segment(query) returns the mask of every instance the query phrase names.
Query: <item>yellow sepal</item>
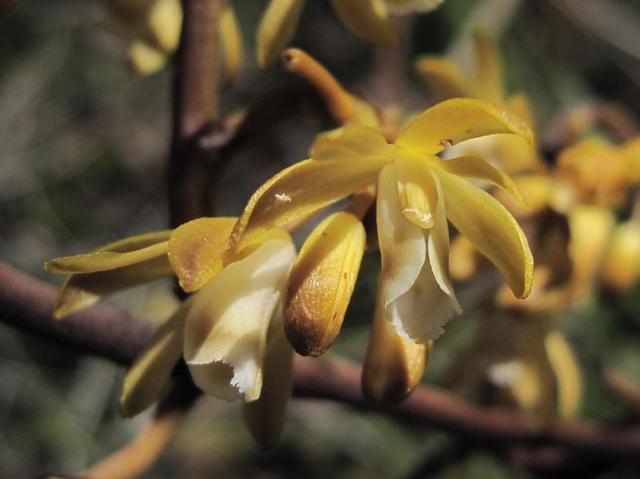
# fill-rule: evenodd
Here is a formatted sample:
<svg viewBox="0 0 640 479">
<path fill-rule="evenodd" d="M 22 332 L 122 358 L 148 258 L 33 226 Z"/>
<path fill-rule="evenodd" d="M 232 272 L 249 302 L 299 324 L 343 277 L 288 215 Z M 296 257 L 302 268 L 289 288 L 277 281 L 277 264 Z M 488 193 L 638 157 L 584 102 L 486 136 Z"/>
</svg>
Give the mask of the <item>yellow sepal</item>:
<svg viewBox="0 0 640 479">
<path fill-rule="evenodd" d="M 261 68 L 265 68 L 274 62 L 279 56 L 282 51 L 289 43 L 293 37 L 304 5 L 304 0 L 271 0 L 259 24 L 257 34 L 257 57 L 258 63 Z"/>
<path fill-rule="evenodd" d="M 491 37 L 483 30 L 477 30 L 474 35 L 474 43 L 478 73 L 478 88 L 479 96 L 492 102 L 498 104 L 504 102 L 500 60 L 495 43 Z"/>
<path fill-rule="evenodd" d="M 420 154 L 433 155 L 447 148 L 465 140 L 495 134 L 506 133 L 520 135 L 528 141 L 533 143 L 533 135 L 526 123 L 510 111 L 497 108 L 487 101 L 476 99 L 463 99 L 457 98 L 442 102 L 428 109 L 413 120 L 400 134 L 395 143 Z"/>
<path fill-rule="evenodd" d="M 170 379 L 173 370 L 183 353 L 184 322 L 192 302 L 188 301 L 180 307 L 168 321 L 159 328 L 147 346 L 139 355 L 127 373 L 124 380 L 120 400 L 120 409 L 123 416 L 132 417 L 143 411 L 160 398 Z"/>
<path fill-rule="evenodd" d="M 223 55 L 224 63 L 225 83 L 228 84 L 234 80 L 242 66 L 244 54 L 244 48 L 241 30 L 236 17 L 235 11 L 230 1 L 226 1 L 219 19 L 219 33 L 221 48 Z"/>
<path fill-rule="evenodd" d="M 556 380 L 557 398 L 557 408 L 559 416 L 566 419 L 575 417 L 581 402 L 583 385 L 581 372 L 576 358 L 569 344 L 561 334 L 555 331 L 552 331 L 545 337 L 544 344 L 548 360 L 555 375 Z"/>
<path fill-rule="evenodd" d="M 94 304 L 104 295 L 171 275 L 172 271 L 167 255 L 167 241 L 171 231 L 161 231 L 132 237 L 108 244 L 90 254 L 54 259 L 45 264 L 45 269 L 50 272 L 69 273 L 60 290 L 54 306 L 54 316 L 59 319 L 71 313 Z"/>
<path fill-rule="evenodd" d="M 400 41 L 398 33 L 389 18 L 386 6 L 384 0 L 332 0 L 332 4 L 338 16 L 345 25 L 355 34 L 364 39 L 380 45 L 389 46 L 397 46 Z"/>
<path fill-rule="evenodd" d="M 415 70 L 417 74 L 437 100 L 444 100 L 452 98 L 465 97 L 471 97 L 475 96 L 471 88 L 458 68 L 450 62 L 436 57 L 428 56 L 419 57 L 415 64 Z"/>
<path fill-rule="evenodd" d="M 517 297 L 526 297 L 531 290 L 533 278 L 533 258 L 526 238 L 519 225 L 510 213 L 498 201 L 485 191 L 473 185 L 467 180 L 439 169 L 434 169 L 444 190 L 447 217 L 459 231 L 471 241 L 477 250 L 486 256 L 502 273 L 511 289 Z"/>
<path fill-rule="evenodd" d="M 343 198 L 374 183 L 381 167 L 390 158 L 380 157 L 350 157 L 345 159 L 341 158 L 319 161 L 310 159 L 294 164 L 274 176 L 256 191 L 249 201 L 233 230 L 231 244 L 237 248 L 243 235 L 250 233 L 257 233 L 276 227 L 281 227 L 306 217 Z"/>
<path fill-rule="evenodd" d="M 170 236 L 168 252 L 169 259 L 182 288 L 186 292 L 193 292 L 199 290 L 224 268 L 225 251 L 229 248 L 229 237 L 237 218 L 233 217 L 205 217 L 190 221 L 176 228 Z"/>
<path fill-rule="evenodd" d="M 521 205 L 526 207 L 527 202 L 510 176 L 500 169 L 495 167 L 485 160 L 479 157 L 471 156 L 464 156 L 438 162 L 444 169 L 450 173 L 468 178 L 489 182 L 509 192 Z"/>
</svg>

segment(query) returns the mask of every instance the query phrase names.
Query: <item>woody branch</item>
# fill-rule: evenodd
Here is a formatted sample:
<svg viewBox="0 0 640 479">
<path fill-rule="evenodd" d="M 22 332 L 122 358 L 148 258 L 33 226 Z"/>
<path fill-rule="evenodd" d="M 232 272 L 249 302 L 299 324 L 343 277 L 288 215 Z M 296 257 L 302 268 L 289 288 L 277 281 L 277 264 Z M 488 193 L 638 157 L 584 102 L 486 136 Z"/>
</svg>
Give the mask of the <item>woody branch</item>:
<svg viewBox="0 0 640 479">
<path fill-rule="evenodd" d="M 371 403 L 363 398 L 360 388 L 360 368 L 345 360 L 335 358 L 313 359 L 297 357 L 295 367 L 295 396 L 336 401 L 367 411 L 376 411 L 404 421 L 432 426 L 457 434 L 476 444 L 517 444 L 554 447 L 590 458 L 603 460 L 617 458 L 632 460 L 640 455 L 640 425 L 602 425 L 589 422 L 556 422 L 543 429 L 526 415 L 496 408 L 481 408 L 468 403 L 443 390 L 433 387 L 421 386 L 405 401 L 395 406 L 383 406 Z M 51 315 L 56 289 L 9 266 L 0 264 L 0 319 L 19 329 L 56 342 L 62 346 L 74 348 L 81 352 L 100 356 L 123 365 L 129 365 L 153 333 L 153 328 L 143 320 L 115 308 L 96 306 L 76 313 L 61 321 L 55 321 Z"/>
</svg>

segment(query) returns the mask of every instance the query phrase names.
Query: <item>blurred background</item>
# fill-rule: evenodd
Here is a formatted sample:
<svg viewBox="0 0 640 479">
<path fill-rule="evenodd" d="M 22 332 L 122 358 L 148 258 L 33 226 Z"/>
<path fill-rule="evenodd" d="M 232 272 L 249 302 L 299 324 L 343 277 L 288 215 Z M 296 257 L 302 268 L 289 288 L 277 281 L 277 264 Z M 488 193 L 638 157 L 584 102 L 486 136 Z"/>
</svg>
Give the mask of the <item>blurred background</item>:
<svg viewBox="0 0 640 479">
<path fill-rule="evenodd" d="M 44 259 L 80 253 L 125 236 L 168 227 L 165 172 L 171 123 L 171 68 L 144 77 L 133 74 L 127 64 L 128 39 L 109 18 L 104 0 L 18 0 L 0 16 L 0 259 L 53 284 L 61 280 L 42 271 Z M 636 1 L 587 1 L 447 0 L 440 10 L 399 22 L 406 39 L 404 52 L 377 50 L 348 32 L 325 2 L 307 2 L 293 45 L 309 50 L 349 88 L 376 103 L 402 102 L 404 110 L 419 111 L 431 104 L 408 61 L 393 61 L 393 55 L 439 54 L 468 47 L 470 32 L 481 26 L 495 39 L 502 54 L 507 91 L 529 94 L 541 135 L 566 109 L 595 102 L 616 102 L 637 119 L 640 103 L 640 4 Z M 487 452 L 456 447 L 457 438 L 434 429 L 403 424 L 382 416 L 323 401 L 293 400 L 282 439 L 273 450 L 263 454 L 255 447 L 235 405 L 203 397 L 167 452 L 146 477 L 216 477 L 401 478 L 424 477 L 424 464 L 443 450 L 454 451 L 446 466 L 430 477 L 509 478 L 528 476 Z M 125 420 L 118 415 L 117 399 L 124 370 L 104 360 L 77 355 L 51 343 L 30 337 L 0 324 L 0 478 L 15 478 L 80 471 L 131 439 L 147 417 Z M 578 417 L 616 422 L 637 420 L 603 384 L 601 369 L 606 365 L 640 381 L 640 289 L 635 287 L 620 296 L 599 295 L 564 319 L 560 326 L 573 347 L 583 372 L 585 387 Z M 236 215 L 256 187 L 285 165 L 303 159 L 315 134 L 334 125 L 310 100 L 236 152 L 218 173 L 211 197 L 217 214 Z M 255 30 L 266 1 L 234 1 L 245 41 L 245 63 L 237 81 L 223 93 L 222 111 L 229 115 L 278 90 L 284 107 L 291 99 L 281 93 L 305 86 L 277 65 L 261 72 L 254 61 Z M 332 351 L 360 361 L 365 353 L 375 289 L 377 258 L 367 256 L 342 334 Z M 470 311 L 452 322 L 433 352 L 424 381 L 433 384 L 449 384 L 451 367 L 469 349 L 474 330 L 482 324 L 483 314 Z M 107 301 L 154 321 L 166 320 L 176 303 L 170 283 L 159 282 L 114 296 Z M 401 98 L 385 98 L 371 73 L 386 67 L 406 69 Z M 613 463 L 593 474 L 603 478 L 639 478 L 640 469 Z M 472 285 L 461 293 L 463 306 L 479 293 Z"/>
</svg>

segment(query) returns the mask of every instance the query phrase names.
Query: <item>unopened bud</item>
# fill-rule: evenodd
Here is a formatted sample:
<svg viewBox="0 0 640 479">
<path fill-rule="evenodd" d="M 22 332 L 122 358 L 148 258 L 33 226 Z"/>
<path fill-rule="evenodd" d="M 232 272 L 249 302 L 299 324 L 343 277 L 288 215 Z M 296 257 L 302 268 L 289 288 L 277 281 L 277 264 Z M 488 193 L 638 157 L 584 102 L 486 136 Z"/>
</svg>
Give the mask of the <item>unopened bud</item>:
<svg viewBox="0 0 640 479">
<path fill-rule="evenodd" d="M 375 313 L 373 325 L 363 369 L 362 386 L 364 394 L 372 400 L 379 403 L 395 403 L 407 397 L 419 383 L 425 370 L 428 354 L 432 347 L 432 340 L 424 344 L 415 343 L 400 336 L 388 320 L 379 300 Z"/>
<path fill-rule="evenodd" d="M 339 212 L 328 217 L 318 225 L 305 242 L 291 273 L 287 300 L 285 304 L 285 329 L 289 340 L 297 352 L 303 355 L 319 356 L 329 348 L 339 333 L 357 278 L 366 242 L 365 230 L 360 221 L 353 213 Z"/>
</svg>

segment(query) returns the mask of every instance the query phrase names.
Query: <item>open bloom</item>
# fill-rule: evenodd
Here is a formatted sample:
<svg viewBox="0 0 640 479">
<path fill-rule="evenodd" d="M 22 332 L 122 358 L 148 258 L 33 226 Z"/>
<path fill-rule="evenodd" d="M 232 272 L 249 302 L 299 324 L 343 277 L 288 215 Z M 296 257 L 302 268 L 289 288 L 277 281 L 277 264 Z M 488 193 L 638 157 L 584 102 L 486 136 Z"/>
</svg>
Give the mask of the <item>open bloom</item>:
<svg viewBox="0 0 640 479">
<path fill-rule="evenodd" d="M 426 12 L 437 8 L 444 0 L 332 0 L 332 4 L 336 13 L 344 24 L 354 33 L 364 39 L 377 44 L 389 46 L 395 46 L 399 44 L 399 36 L 388 14 L 402 15 L 419 12 Z M 263 16 L 258 28 L 257 39 L 257 53 L 258 63 L 263 67 L 267 66 L 275 61 L 283 49 L 288 45 L 295 33 L 304 4 L 304 0 L 271 0 Z"/>
<path fill-rule="evenodd" d="M 103 294 L 164 276 L 176 276 L 185 291 L 194 293 L 159 330 L 125 377 L 121 401 L 123 415 L 132 416 L 147 408 L 161 396 L 178 361 L 183 357 L 194 381 L 205 393 L 227 400 L 240 399 L 252 405 L 245 410 L 249 425 L 257 440 L 264 446 L 270 445 L 280 432 L 292 383 L 292 350 L 285 338 L 281 310 L 289 272 L 296 256 L 295 248 L 289 235 L 282 230 L 269 230 L 246 241 L 243 248 L 232 253 L 228 251 L 229 235 L 237 218 L 199 218 L 168 232 L 152 233 L 115 243 L 90 254 L 55 259 L 47 263 L 47 270 L 69 274 L 60 293 L 56 311 L 58 317 L 93 303 Z"/>
<path fill-rule="evenodd" d="M 531 131 L 517 117 L 482 100 L 454 99 L 439 104 L 423 112 L 406 127 L 391 145 L 376 129 L 352 125 L 321 135 L 312 146 L 309 159 L 287 168 L 269 180 L 254 194 L 234 228 L 231 244 L 242 245 L 243 238 L 308 217 L 337 200 L 377 183 L 377 223 L 382 262 L 380 294 L 385 312 L 399 334 L 416 342 L 427 342 L 439 336 L 445 323 L 459 307 L 449 277 L 449 245 L 448 220 L 497 266 L 516 295 L 522 298 L 529 293 L 532 281 L 533 262 L 525 236 L 510 213 L 493 197 L 469 181 L 473 178 L 491 182 L 518 194 L 507 176 L 480 158 L 466 157 L 444 160 L 437 156 L 447 147 L 472 138 L 501 133 L 521 135 L 531 141 Z"/>
</svg>

